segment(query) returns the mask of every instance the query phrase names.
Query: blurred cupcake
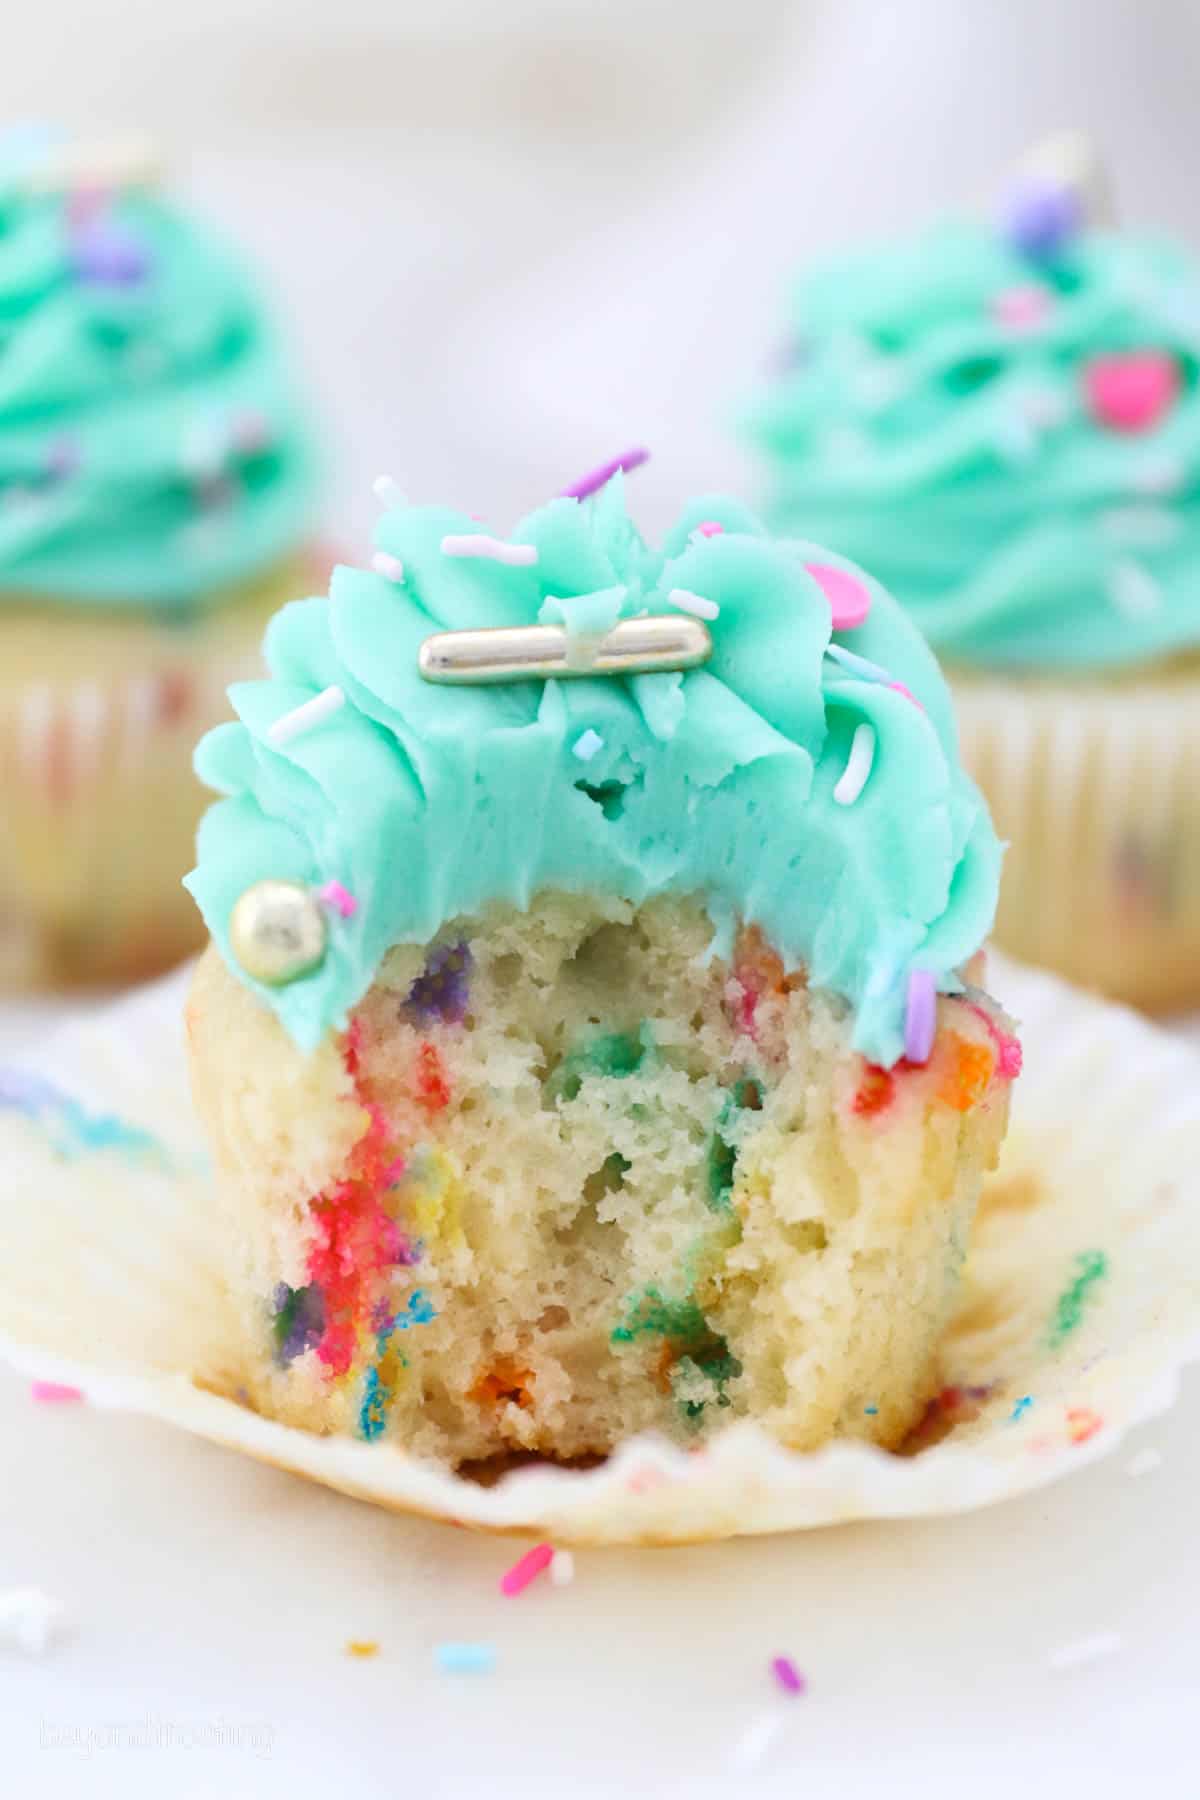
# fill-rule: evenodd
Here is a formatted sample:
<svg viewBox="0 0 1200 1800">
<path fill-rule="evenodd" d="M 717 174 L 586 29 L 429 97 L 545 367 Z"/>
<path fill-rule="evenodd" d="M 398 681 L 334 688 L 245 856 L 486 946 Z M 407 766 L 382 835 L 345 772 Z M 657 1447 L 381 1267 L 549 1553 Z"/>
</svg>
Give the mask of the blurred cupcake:
<svg viewBox="0 0 1200 1800">
<path fill-rule="evenodd" d="M 225 686 L 256 669 L 263 623 L 283 598 L 312 583 L 313 455 L 290 375 L 255 291 L 232 256 L 151 189 L 152 166 L 140 144 L 113 144 L 87 151 L 25 132 L 0 139 L 0 939 L 0 985 L 124 979 L 167 965 L 196 944 L 195 913 L 181 887 L 202 802 L 189 762 L 196 735 L 226 713 Z"/>
<path fill-rule="evenodd" d="M 659 550 L 636 532 L 608 467 L 521 522 L 510 542 L 443 508 L 393 508 L 380 523 L 373 569 L 338 568 L 328 597 L 285 608 L 266 638 L 271 678 L 234 691 L 238 719 L 205 739 L 197 766 L 223 797 L 203 822 L 192 887 L 212 933 L 187 1009 L 193 1088 L 221 1177 L 226 1288 L 239 1310 L 221 1385 L 290 1425 L 388 1443 L 454 1466 L 518 1450 L 564 1459 L 604 1453 L 646 1428 L 694 1446 L 739 1418 L 805 1450 L 837 1436 L 897 1444 L 925 1409 L 984 1171 L 995 1163 L 1020 1054 L 1004 1017 L 967 972 L 993 916 L 1000 852 L 978 793 L 960 768 L 949 699 L 931 654 L 888 594 L 845 559 L 777 543 L 733 500 L 696 500 Z M 440 685 L 427 678 L 458 656 L 484 657 L 487 685 Z M 665 635 L 676 653 L 627 667 L 628 646 Z"/>
<path fill-rule="evenodd" d="M 1200 510 L 1200 268 L 1180 247 L 1160 238 L 1098 228 L 1096 186 L 1076 140 L 1059 140 L 1031 161 L 997 225 L 949 224 L 909 243 L 860 256 L 806 277 L 796 295 L 797 332 L 783 365 L 746 414 L 749 434 L 769 459 L 773 524 L 821 537 L 864 562 L 897 594 L 944 660 L 959 711 L 964 757 L 986 793 L 1000 834 L 1011 841 L 995 930 L 1010 950 L 1133 1003 L 1160 1008 L 1200 1001 Z"/>
</svg>

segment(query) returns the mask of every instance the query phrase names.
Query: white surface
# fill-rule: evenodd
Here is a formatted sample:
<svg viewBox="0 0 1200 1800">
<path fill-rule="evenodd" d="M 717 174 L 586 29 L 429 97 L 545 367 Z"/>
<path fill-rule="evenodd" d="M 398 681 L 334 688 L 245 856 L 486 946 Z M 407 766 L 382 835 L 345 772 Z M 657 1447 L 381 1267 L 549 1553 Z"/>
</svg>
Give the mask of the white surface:
<svg viewBox="0 0 1200 1800">
<path fill-rule="evenodd" d="M 577 1553 L 575 1583 L 557 1590 L 543 1578 L 516 1601 L 501 1600 L 495 1582 L 521 1546 L 385 1515 L 158 1426 L 77 1408 L 32 1408 L 24 1383 L 0 1374 L 0 1583 L 40 1585 L 67 1605 L 74 1635 L 38 1662 L 7 1655 L 0 1664 L 0 1740 L 5 1748 L 4 1793 L 26 1800 L 47 1796 L 314 1798 L 342 1792 L 465 1797 L 574 1794 L 860 1796 L 1062 1794 L 1194 1793 L 1188 1723 L 1194 1708 L 1200 1569 L 1194 1551 L 1194 1497 L 1200 1478 L 1200 1393 L 1190 1377 L 1180 1409 L 1120 1456 L 1029 1500 L 938 1523 L 874 1526 L 689 1550 Z M 780 1704 L 784 1727 L 752 1774 L 734 1770 L 739 1740 L 776 1703 L 767 1660 L 789 1652 L 812 1684 L 806 1697 Z M 494 1676 L 452 1679 L 433 1670 L 432 1646 L 448 1638 L 492 1641 L 500 1657 Z M 1121 1649 L 1082 1668 L 1052 1672 L 1050 1655 L 1078 1639 L 1116 1631 Z M 158 1749 L 111 1742 L 148 1721 L 178 1742 Z M 1127 1472 L 1137 1447 L 1162 1446 L 1163 1465 L 1141 1478 Z M 378 1638 L 381 1656 L 363 1663 L 344 1655 L 346 1639 Z M 221 1727 L 243 1741 L 212 1748 L 177 1741 Z M 45 1741 L 94 1733 L 92 1754 Z"/>
</svg>

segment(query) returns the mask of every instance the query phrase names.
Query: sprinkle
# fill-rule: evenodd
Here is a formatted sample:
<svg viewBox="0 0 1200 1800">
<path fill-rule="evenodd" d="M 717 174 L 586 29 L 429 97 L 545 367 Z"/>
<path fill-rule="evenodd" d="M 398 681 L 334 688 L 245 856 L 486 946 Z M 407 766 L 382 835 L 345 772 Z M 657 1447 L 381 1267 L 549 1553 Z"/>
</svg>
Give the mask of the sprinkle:
<svg viewBox="0 0 1200 1800">
<path fill-rule="evenodd" d="M 1011 200 L 1002 223 L 1003 232 L 1017 250 L 1032 258 L 1053 257 L 1082 225 L 1082 209 L 1079 195 L 1068 187 L 1039 182 L 1025 184 Z"/>
<path fill-rule="evenodd" d="M 1104 1421 L 1091 1407 L 1076 1407 L 1067 1409 L 1068 1433 L 1072 1443 L 1079 1445 L 1087 1442 L 1102 1429 Z"/>
<path fill-rule="evenodd" d="M 1145 568 L 1131 558 L 1125 558 L 1115 563 L 1108 578 L 1108 592 L 1113 605 L 1124 617 L 1135 620 L 1156 613 L 1161 608 L 1162 594 L 1158 584 Z"/>
<path fill-rule="evenodd" d="M 39 1589 L 27 1587 L 0 1591 L 0 1643 L 32 1655 L 42 1655 L 60 1629 L 64 1618 L 64 1610 L 60 1603 Z"/>
<path fill-rule="evenodd" d="M 1098 1660 L 1119 1650 L 1122 1642 L 1120 1634 L 1115 1632 L 1105 1632 L 1071 1642 L 1050 1653 L 1047 1659 L 1048 1667 L 1057 1670 L 1066 1670 Z"/>
<path fill-rule="evenodd" d="M 781 1709 L 777 1706 L 762 1713 L 755 1719 L 735 1745 L 730 1758 L 730 1767 L 740 1772 L 748 1771 L 759 1765 L 786 1722 Z"/>
<path fill-rule="evenodd" d="M 715 620 L 719 616 L 720 610 L 719 604 L 705 597 L 683 588 L 673 588 L 667 595 L 668 602 L 683 611 L 707 621 Z"/>
<path fill-rule="evenodd" d="M 790 1694 L 799 1695 L 806 1691 L 807 1685 L 806 1680 L 796 1668 L 792 1659 L 783 1654 L 773 1658 L 770 1665 L 773 1675 L 780 1686 Z"/>
<path fill-rule="evenodd" d="M 317 890 L 318 899 L 333 909 L 344 919 L 353 917 L 358 909 L 358 900 L 337 880 L 330 880 Z"/>
<path fill-rule="evenodd" d="M 864 1406 L 864 1413 L 870 1416 L 874 1416 L 878 1414 L 879 1409 L 877 1405 Z"/>
<path fill-rule="evenodd" d="M 560 497 L 583 500 L 601 489 L 618 473 L 632 471 L 648 461 L 650 453 L 646 449 L 638 447 L 630 450 L 591 471 L 571 485 L 561 491 Z"/>
<path fill-rule="evenodd" d="M 79 471 L 82 461 L 82 453 L 78 441 L 70 436 L 60 435 L 51 443 L 47 456 L 47 472 L 52 479 L 63 480 Z"/>
<path fill-rule="evenodd" d="M 1153 428 L 1173 406 L 1179 394 L 1181 378 L 1178 360 L 1168 351 L 1149 349 L 1138 351 L 1097 356 L 1086 363 L 1082 372 L 1084 391 L 1089 409 L 1098 423 L 1116 431 L 1137 433 Z"/>
<path fill-rule="evenodd" d="M 1088 1250 L 1075 1257 L 1076 1275 L 1059 1296 L 1056 1302 L 1050 1337 L 1051 1347 L 1058 1348 L 1082 1323 L 1084 1308 L 1090 1292 L 1096 1283 L 1107 1275 L 1109 1267 L 1107 1255 L 1101 1250 Z"/>
<path fill-rule="evenodd" d="M 893 683 L 890 673 L 879 665 L 832 643 L 826 646 L 825 655 L 834 661 L 849 674 L 870 682 L 882 684 L 890 687 Z"/>
<path fill-rule="evenodd" d="M 345 1646 L 346 1654 L 354 1658 L 365 1659 L 374 1657 L 379 1653 L 380 1645 L 377 1640 L 349 1640 Z"/>
<path fill-rule="evenodd" d="M 441 541 L 441 551 L 447 556 L 465 559 L 484 559 L 510 566 L 532 566 L 538 563 L 538 552 L 536 546 L 523 544 L 511 544 L 486 533 L 465 535 L 446 535 Z"/>
<path fill-rule="evenodd" d="M 1033 1403 L 1033 1397 L 1029 1395 L 1024 1395 L 1017 1400 L 1010 1414 L 1010 1422 L 1016 1422 L 1029 1410 Z"/>
<path fill-rule="evenodd" d="M 372 483 L 372 493 L 386 506 L 401 507 L 406 505 L 406 497 L 396 481 L 388 474 L 380 474 Z"/>
<path fill-rule="evenodd" d="M 875 750 L 876 736 L 874 729 L 869 723 L 859 723 L 855 731 L 845 770 L 833 788 L 833 799 L 839 804 L 846 806 L 853 804 L 861 794 L 871 772 Z"/>
<path fill-rule="evenodd" d="M 235 449 L 244 455 L 250 455 L 265 449 L 271 440 L 271 427 L 268 418 L 260 409 L 246 408 L 238 411 L 229 423 L 230 440 Z"/>
<path fill-rule="evenodd" d="M 852 629 L 862 624 L 869 615 L 871 604 L 870 593 L 863 581 L 849 571 L 829 565 L 810 563 L 804 565 L 808 573 L 817 581 L 830 605 L 833 630 Z"/>
<path fill-rule="evenodd" d="M 912 969 L 908 980 L 904 1034 L 905 1054 L 910 1064 L 923 1065 L 929 1061 L 936 1031 L 936 983 L 932 971 L 925 969 Z"/>
<path fill-rule="evenodd" d="M 584 762 L 590 762 L 604 746 L 604 739 L 593 729 L 589 727 L 581 734 L 572 747 L 572 753 L 580 760 Z"/>
<path fill-rule="evenodd" d="M 435 1647 L 434 1656 L 437 1665 L 444 1673 L 459 1674 L 487 1674 L 494 1670 L 496 1663 L 496 1652 L 493 1646 L 482 1643 L 446 1642 Z"/>
<path fill-rule="evenodd" d="M 554 1554 L 553 1547 L 544 1541 L 530 1549 L 502 1576 L 499 1584 L 501 1593 L 508 1597 L 516 1597 L 551 1563 Z"/>
<path fill-rule="evenodd" d="M 78 1402 L 84 1399 L 83 1391 L 78 1388 L 49 1381 L 36 1380 L 31 1383 L 31 1398 L 35 1404 L 52 1405 Z"/>
<path fill-rule="evenodd" d="M 1163 1459 L 1161 1453 L 1153 1448 L 1145 1448 L 1137 1453 L 1130 1461 L 1127 1467 L 1127 1473 L 1132 1477 L 1140 1477 L 1155 1471 L 1160 1467 Z"/>
<path fill-rule="evenodd" d="M 724 526 L 716 521 L 702 521 L 696 528 L 696 533 L 706 538 L 710 538 L 724 533 Z"/>
<path fill-rule="evenodd" d="M 423 971 L 412 984 L 405 1005 L 423 1019 L 436 1018 L 445 1023 L 462 1024 L 468 1008 L 469 985 L 472 963 L 469 947 L 464 939 L 453 943 L 439 945 L 428 955 Z"/>
<path fill-rule="evenodd" d="M 1004 290 L 993 299 L 992 306 L 993 314 L 1002 326 L 1016 332 L 1034 329 L 1043 322 L 1051 310 L 1052 298 L 1050 291 L 1043 285 L 1028 283 Z"/>
<path fill-rule="evenodd" d="M 563 1549 L 554 1550 L 549 1567 L 549 1579 L 555 1587 L 564 1587 L 572 1583 L 575 1573 L 575 1561 L 571 1551 Z"/>
<path fill-rule="evenodd" d="M 298 706 L 276 720 L 269 728 L 267 735 L 272 745 L 281 746 L 320 723 L 340 709 L 346 700 L 343 691 L 338 685 L 331 685 L 308 701 Z"/>
<path fill-rule="evenodd" d="M 128 286 L 142 281 L 150 271 L 150 258 L 146 247 L 127 229 L 109 220 L 98 218 L 72 231 L 70 258 L 76 277 L 86 284 L 106 286 Z"/>
<path fill-rule="evenodd" d="M 404 566 L 401 559 L 390 553 L 382 551 L 376 551 L 371 558 L 373 570 L 385 578 L 396 583 L 402 582 L 404 578 Z"/>
<path fill-rule="evenodd" d="M 1050 429 L 1063 425 L 1070 416 L 1072 409 L 1070 403 L 1064 395 L 1050 386 L 1032 386 L 1022 390 L 1017 397 L 1017 403 L 1029 424 L 1037 429 Z"/>
</svg>

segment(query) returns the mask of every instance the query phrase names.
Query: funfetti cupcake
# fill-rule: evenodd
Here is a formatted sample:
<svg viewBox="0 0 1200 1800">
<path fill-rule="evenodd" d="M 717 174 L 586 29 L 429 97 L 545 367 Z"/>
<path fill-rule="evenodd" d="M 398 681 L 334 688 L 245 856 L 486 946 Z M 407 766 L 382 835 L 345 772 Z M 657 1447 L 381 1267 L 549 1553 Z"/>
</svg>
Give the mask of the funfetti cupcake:
<svg viewBox="0 0 1200 1800">
<path fill-rule="evenodd" d="M 771 471 L 770 517 L 779 530 L 815 533 L 878 572 L 945 660 L 962 730 L 964 758 L 985 791 L 1008 852 L 996 936 L 1009 949 L 1128 1000 L 1159 1008 L 1200 1001 L 1200 489 L 1200 264 L 1180 246 L 1153 234 L 1090 224 L 1084 183 L 1059 163 L 1025 176 L 996 221 L 961 222 L 807 275 L 797 292 L 791 357 L 758 396 L 747 421 Z"/>
<path fill-rule="evenodd" d="M 773 538 L 733 500 L 693 502 L 659 550 L 641 539 L 611 464 L 497 538 L 466 513 L 397 504 L 379 522 L 373 568 L 337 568 L 328 597 L 289 605 L 268 628 L 268 678 L 232 691 L 238 718 L 204 740 L 197 768 L 224 796 L 204 818 L 191 886 L 212 934 L 187 1009 L 193 1086 L 223 1183 L 222 1242 L 241 1320 L 223 1378 L 227 1390 L 286 1423 L 393 1445 L 456 1467 L 517 1450 L 563 1459 L 600 1454 L 643 1428 L 695 1445 L 735 1419 L 756 1419 L 784 1444 L 807 1449 L 838 1435 L 896 1444 L 923 1412 L 983 1173 L 995 1161 L 1020 1054 L 1007 1021 L 967 973 L 992 922 L 1000 851 L 985 809 L 959 763 L 950 701 L 930 651 L 882 587 L 839 554 Z"/>
<path fill-rule="evenodd" d="M 194 909 L 181 887 L 204 797 L 189 766 L 197 734 L 227 714 L 227 683 L 260 667 L 257 650 L 266 619 L 285 598 L 315 582 L 313 454 L 272 323 L 237 260 L 158 191 L 143 147 L 116 143 L 89 149 L 13 133 L 0 146 L 0 985 L 120 980 L 167 965 L 198 943 Z"/>
</svg>

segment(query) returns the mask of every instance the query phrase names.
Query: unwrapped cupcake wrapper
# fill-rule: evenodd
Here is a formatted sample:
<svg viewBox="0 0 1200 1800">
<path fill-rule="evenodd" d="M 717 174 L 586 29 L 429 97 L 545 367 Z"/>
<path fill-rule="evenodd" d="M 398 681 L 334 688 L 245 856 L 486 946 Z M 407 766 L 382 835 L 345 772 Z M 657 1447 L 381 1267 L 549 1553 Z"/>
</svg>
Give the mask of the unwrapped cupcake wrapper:
<svg viewBox="0 0 1200 1800">
<path fill-rule="evenodd" d="M 1131 1015 L 996 957 L 988 984 L 1021 1021 L 1027 1064 L 1015 1090 L 1015 1121 L 1000 1171 L 985 1191 L 956 1316 L 942 1347 L 941 1392 L 909 1454 L 891 1455 L 862 1442 L 838 1443 L 809 1456 L 783 1451 L 752 1424 L 741 1422 L 693 1453 L 653 1438 L 632 1440 L 600 1467 L 584 1471 L 542 1465 L 513 1471 L 488 1488 L 410 1457 L 392 1443 L 316 1436 L 263 1418 L 225 1393 L 243 1347 L 225 1282 L 209 1163 L 188 1095 L 181 1026 L 187 971 L 61 1030 L 25 1065 L 0 1069 L 0 1153 L 7 1176 L 0 1194 L 0 1352 L 30 1375 L 80 1386 L 92 1403 L 149 1414 L 379 1505 L 494 1530 L 539 1532 L 560 1542 L 682 1542 L 878 1518 L 954 1513 L 1028 1491 L 1087 1465 L 1173 1402 L 1180 1369 L 1200 1351 L 1200 1056 Z"/>
<path fill-rule="evenodd" d="M 1200 669 L 1134 679 L 1038 682 L 951 674 L 965 760 L 989 801 L 998 833 L 1007 844 L 995 938 L 1006 951 L 1117 998 L 1157 1011 L 1200 1004 Z"/>
</svg>

